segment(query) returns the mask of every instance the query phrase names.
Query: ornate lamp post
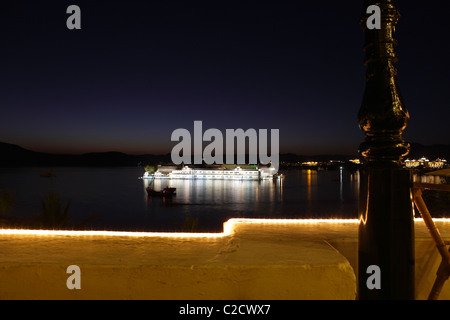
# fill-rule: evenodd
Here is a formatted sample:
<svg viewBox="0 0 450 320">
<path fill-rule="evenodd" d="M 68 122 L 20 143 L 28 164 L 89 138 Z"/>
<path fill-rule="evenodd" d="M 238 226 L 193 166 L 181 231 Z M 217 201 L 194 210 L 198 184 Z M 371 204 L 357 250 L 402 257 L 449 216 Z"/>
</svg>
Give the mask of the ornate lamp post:
<svg viewBox="0 0 450 320">
<path fill-rule="evenodd" d="M 365 46 L 366 85 L 361 107 L 358 115 L 359 125 L 365 136 L 365 140 L 360 146 L 360 153 L 366 158 L 366 164 L 361 173 L 359 208 L 360 224 L 359 228 L 358 299 L 414 299 L 414 227 L 412 193 L 412 182 L 410 171 L 401 167 L 401 160 L 409 151 L 409 144 L 403 140 L 402 133 L 407 125 L 409 115 L 402 101 L 396 76 L 397 71 L 394 65 L 397 60 L 395 52 L 396 41 L 393 36 L 399 15 L 391 0 L 364 0 L 365 9 L 372 5 L 377 5 L 381 10 L 381 29 L 368 29 L 366 22 L 369 14 L 365 14 L 360 22 L 365 34 Z"/>
</svg>

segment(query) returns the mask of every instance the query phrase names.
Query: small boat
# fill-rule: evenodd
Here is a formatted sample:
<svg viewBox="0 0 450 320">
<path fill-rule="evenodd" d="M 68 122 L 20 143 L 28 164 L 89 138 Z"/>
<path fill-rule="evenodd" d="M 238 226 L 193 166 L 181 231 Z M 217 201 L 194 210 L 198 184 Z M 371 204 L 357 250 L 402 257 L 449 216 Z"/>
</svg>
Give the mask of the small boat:
<svg viewBox="0 0 450 320">
<path fill-rule="evenodd" d="M 40 176 L 41 177 L 45 178 L 56 177 L 56 175 L 51 173 L 52 172 L 48 172 L 46 173 L 41 173 Z"/>
<path fill-rule="evenodd" d="M 148 194 L 148 196 L 157 196 L 166 197 L 170 197 L 176 194 L 175 192 L 177 188 L 167 187 L 159 191 L 154 190 L 152 187 L 147 187 L 146 190 Z"/>
</svg>

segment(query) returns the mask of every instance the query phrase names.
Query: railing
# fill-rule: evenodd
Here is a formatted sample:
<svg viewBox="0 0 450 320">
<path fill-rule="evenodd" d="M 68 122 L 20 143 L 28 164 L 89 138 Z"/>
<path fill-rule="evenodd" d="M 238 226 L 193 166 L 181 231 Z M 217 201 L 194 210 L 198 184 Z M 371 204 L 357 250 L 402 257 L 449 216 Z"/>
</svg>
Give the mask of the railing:
<svg viewBox="0 0 450 320">
<path fill-rule="evenodd" d="M 430 293 L 428 297 L 429 300 L 437 300 L 444 284 L 448 279 L 450 275 L 450 249 L 447 249 L 447 244 L 442 238 L 438 229 L 434 223 L 426 205 L 422 197 L 422 190 L 425 189 L 431 190 L 450 191 L 450 184 L 436 184 L 414 183 L 413 192 L 414 198 L 414 202 L 420 213 L 431 235 L 442 258 L 442 260 L 436 274 L 437 276 Z"/>
</svg>

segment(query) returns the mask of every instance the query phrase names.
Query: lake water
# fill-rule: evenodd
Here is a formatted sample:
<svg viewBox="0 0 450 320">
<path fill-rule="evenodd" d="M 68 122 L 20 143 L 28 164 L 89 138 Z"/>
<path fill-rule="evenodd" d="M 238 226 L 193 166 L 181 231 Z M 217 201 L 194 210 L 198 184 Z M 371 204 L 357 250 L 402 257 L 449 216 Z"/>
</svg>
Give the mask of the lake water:
<svg viewBox="0 0 450 320">
<path fill-rule="evenodd" d="M 357 218 L 358 172 L 350 173 L 344 170 L 323 171 L 307 170 L 292 170 L 284 171 L 285 179 L 281 181 L 238 181 L 216 180 L 167 180 L 155 181 L 155 189 L 169 185 L 177 188 L 177 194 L 172 199 L 148 198 L 145 189 L 149 180 L 138 179 L 145 173 L 141 167 L 110 168 L 93 168 L 65 167 L 61 168 L 0 168 L 0 189 L 15 191 L 15 204 L 10 215 L 20 217 L 39 213 L 41 209 L 41 199 L 45 194 L 55 192 L 60 194 L 64 204 L 71 198 L 70 214 L 74 225 L 95 213 L 99 216 L 88 225 L 93 229 L 104 230 L 169 231 L 179 231 L 188 216 L 198 220 L 198 231 L 221 232 L 223 223 L 231 218 Z M 44 178 L 39 174 L 51 171 L 56 177 Z"/>
</svg>

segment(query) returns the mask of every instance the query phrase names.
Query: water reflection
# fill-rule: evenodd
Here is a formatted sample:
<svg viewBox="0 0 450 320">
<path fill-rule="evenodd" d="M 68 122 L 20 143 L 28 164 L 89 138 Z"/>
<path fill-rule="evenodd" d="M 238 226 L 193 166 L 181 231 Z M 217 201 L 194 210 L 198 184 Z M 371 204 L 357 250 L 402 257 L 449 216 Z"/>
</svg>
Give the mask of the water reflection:
<svg viewBox="0 0 450 320">
<path fill-rule="evenodd" d="M 358 196 L 359 194 L 360 175 L 359 171 L 357 171 L 350 174 L 350 185 L 351 189 L 354 193 L 354 194 Z"/>
<path fill-rule="evenodd" d="M 72 199 L 70 213 L 75 223 L 79 223 L 94 213 L 100 213 L 100 218 L 92 222 L 92 227 L 102 229 L 160 231 L 177 231 L 187 216 L 198 218 L 200 229 L 211 232 L 222 231 L 224 222 L 231 218 L 239 217 L 254 218 L 358 218 L 357 201 L 359 173 L 345 170 L 289 170 L 282 172 L 286 178 L 281 181 L 187 180 L 155 180 L 152 185 L 157 191 L 167 186 L 177 187 L 177 195 L 172 198 L 148 197 L 145 189 L 151 182 L 146 179 L 137 179 L 143 175 L 142 168 L 75 168 L 69 167 L 54 169 L 57 178 L 45 179 L 40 177 L 40 173 L 49 169 L 35 168 L 13 168 L 1 170 L 0 189 L 15 191 L 16 199 L 15 205 L 10 215 L 25 218 L 41 211 L 41 199 L 45 193 L 59 192 L 64 200 Z"/>
<path fill-rule="evenodd" d="M 163 203 L 167 204 L 172 203 L 191 205 L 197 204 L 220 205 L 231 205 L 229 206 L 244 205 L 248 210 L 251 203 L 253 211 L 259 206 L 260 202 L 267 203 L 274 203 L 282 200 L 283 194 L 283 184 L 282 180 L 266 180 L 256 181 L 252 180 L 248 181 L 234 180 L 212 180 L 200 179 L 196 180 L 184 179 L 157 179 L 155 180 L 143 179 L 143 186 L 145 197 L 145 202 L 152 203 L 151 197 L 147 197 L 145 189 L 149 186 L 153 187 L 157 192 L 168 186 L 176 188 L 176 196 L 171 199 L 166 199 Z"/>
<path fill-rule="evenodd" d="M 199 225 L 206 225 L 210 228 L 219 230 L 224 222 L 230 218 L 321 218 L 325 217 L 342 218 L 354 218 L 357 214 L 357 197 L 359 178 L 359 172 L 348 172 L 344 169 L 340 170 L 320 171 L 308 169 L 310 170 L 290 170 L 286 172 L 284 180 L 241 181 L 237 180 L 207 180 L 159 179 L 152 182 L 148 180 L 143 181 L 144 189 L 151 183 L 155 190 L 160 190 L 167 186 L 177 188 L 176 196 L 166 199 L 148 197 L 144 190 L 146 211 L 149 215 L 149 220 L 165 220 L 184 221 L 185 216 L 199 217 Z"/>
<path fill-rule="evenodd" d="M 283 185 L 284 179 L 280 179 L 282 180 L 279 180 L 279 189 L 280 197 L 280 201 L 283 202 Z"/>
<path fill-rule="evenodd" d="M 306 175 L 307 195 L 307 200 L 310 205 L 313 199 L 313 187 L 317 186 L 317 171 L 309 169 L 307 170 L 306 171 Z"/>
<path fill-rule="evenodd" d="M 277 204 L 282 202 L 283 184 L 279 181 L 266 180 L 256 181 L 252 180 L 248 181 L 234 180 L 208 180 L 158 179 L 153 181 L 144 179 L 143 182 L 144 191 L 150 185 L 156 190 L 160 190 L 168 186 L 177 188 L 176 196 L 166 199 L 148 197 L 145 191 L 146 206 L 149 207 L 151 212 L 157 212 L 160 205 L 181 208 L 179 209 L 188 214 L 214 213 L 225 212 L 235 217 L 252 215 L 256 212 L 267 212 L 271 213 L 277 211 Z"/>
</svg>

